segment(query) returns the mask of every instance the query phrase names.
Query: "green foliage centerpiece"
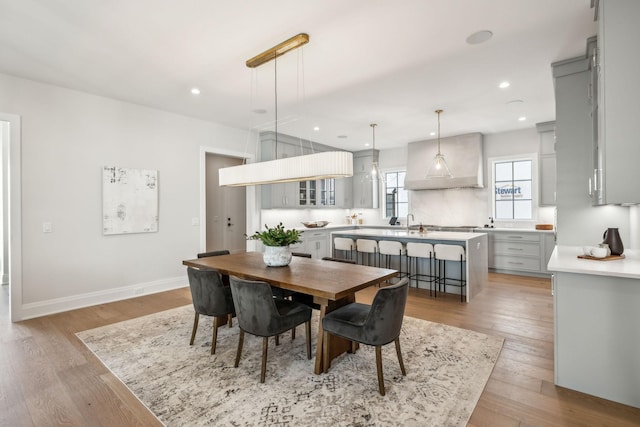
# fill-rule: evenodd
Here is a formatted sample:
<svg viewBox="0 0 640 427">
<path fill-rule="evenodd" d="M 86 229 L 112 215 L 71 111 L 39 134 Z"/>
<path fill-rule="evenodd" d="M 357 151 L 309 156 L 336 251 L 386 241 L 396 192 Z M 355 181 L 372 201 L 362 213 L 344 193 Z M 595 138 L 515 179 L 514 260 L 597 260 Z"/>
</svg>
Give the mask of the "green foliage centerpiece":
<svg viewBox="0 0 640 427">
<path fill-rule="evenodd" d="M 264 247 L 263 259 L 266 265 L 273 267 L 285 266 L 289 264 L 292 257 L 291 250 L 289 245 L 301 242 L 300 235 L 303 232 L 293 229 L 286 230 L 281 222 L 275 227 L 269 227 L 265 224 L 265 231 L 257 231 L 252 235 L 247 237 L 248 240 L 259 240 L 263 243 Z"/>
</svg>

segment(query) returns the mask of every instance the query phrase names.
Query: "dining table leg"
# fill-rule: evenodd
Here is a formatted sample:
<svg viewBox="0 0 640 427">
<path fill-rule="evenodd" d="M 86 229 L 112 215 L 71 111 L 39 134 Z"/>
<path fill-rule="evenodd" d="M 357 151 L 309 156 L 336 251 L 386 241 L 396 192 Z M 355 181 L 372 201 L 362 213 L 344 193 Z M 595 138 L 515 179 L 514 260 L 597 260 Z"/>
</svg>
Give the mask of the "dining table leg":
<svg viewBox="0 0 640 427">
<path fill-rule="evenodd" d="M 314 297 L 314 302 L 320 306 L 320 310 L 319 323 L 317 337 L 316 355 L 314 371 L 315 374 L 320 374 L 324 372 L 324 358 L 326 353 L 328 355 L 327 368 L 330 366 L 330 362 L 342 353 L 354 351 L 357 347 L 354 348 L 351 341 L 340 337 L 329 335 L 325 336 L 322 324 L 323 317 L 328 313 L 338 308 L 350 303 L 355 302 L 355 293 L 337 301 L 329 300 L 324 298 Z"/>
</svg>

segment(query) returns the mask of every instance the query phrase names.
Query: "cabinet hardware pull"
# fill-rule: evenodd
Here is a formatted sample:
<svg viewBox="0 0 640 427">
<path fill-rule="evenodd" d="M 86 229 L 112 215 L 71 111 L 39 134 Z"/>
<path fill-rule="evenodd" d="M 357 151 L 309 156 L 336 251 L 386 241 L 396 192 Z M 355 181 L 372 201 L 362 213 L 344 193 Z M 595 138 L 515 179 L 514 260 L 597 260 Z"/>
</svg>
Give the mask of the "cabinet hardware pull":
<svg viewBox="0 0 640 427">
<path fill-rule="evenodd" d="M 515 239 L 522 239 L 523 237 L 524 236 L 512 235 L 511 236 L 507 236 L 508 238 Z"/>
<path fill-rule="evenodd" d="M 515 248 L 510 247 L 507 249 L 511 250 L 518 251 L 523 251 L 523 248 Z"/>
<path fill-rule="evenodd" d="M 508 261 L 508 264 L 517 265 L 523 265 L 523 263 L 521 262 L 516 262 Z"/>
</svg>

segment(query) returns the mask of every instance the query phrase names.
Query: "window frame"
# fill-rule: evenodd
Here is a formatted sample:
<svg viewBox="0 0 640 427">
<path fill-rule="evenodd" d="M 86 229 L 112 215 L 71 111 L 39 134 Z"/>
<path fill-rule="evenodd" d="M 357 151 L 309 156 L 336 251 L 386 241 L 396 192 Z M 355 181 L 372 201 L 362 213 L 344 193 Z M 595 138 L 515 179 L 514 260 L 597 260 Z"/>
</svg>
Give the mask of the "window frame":
<svg viewBox="0 0 640 427">
<path fill-rule="evenodd" d="M 489 193 L 490 205 L 490 215 L 497 222 L 505 222 L 515 224 L 529 225 L 536 222 L 539 207 L 538 204 L 539 198 L 538 191 L 539 185 L 538 162 L 538 153 L 523 153 L 525 154 L 510 155 L 506 156 L 492 157 L 487 159 L 487 165 L 489 172 L 489 183 L 490 189 Z M 519 219 L 515 218 L 509 219 L 500 219 L 496 216 L 495 163 L 515 162 L 519 161 L 531 161 L 531 219 Z"/>
<path fill-rule="evenodd" d="M 389 215 L 387 211 L 386 197 L 387 181 L 387 174 L 396 173 L 405 173 L 405 181 L 406 179 L 406 167 L 398 167 L 382 170 L 381 172 L 385 178 L 384 181 L 384 185 L 379 185 L 380 199 L 381 210 L 383 219 L 389 219 L 394 215 Z M 397 186 L 393 188 L 404 189 L 407 193 L 407 212 L 410 212 L 410 192 L 404 187 L 397 187 Z M 404 202 L 395 202 L 398 203 L 406 203 Z M 395 216 L 401 217 L 396 214 Z"/>
</svg>

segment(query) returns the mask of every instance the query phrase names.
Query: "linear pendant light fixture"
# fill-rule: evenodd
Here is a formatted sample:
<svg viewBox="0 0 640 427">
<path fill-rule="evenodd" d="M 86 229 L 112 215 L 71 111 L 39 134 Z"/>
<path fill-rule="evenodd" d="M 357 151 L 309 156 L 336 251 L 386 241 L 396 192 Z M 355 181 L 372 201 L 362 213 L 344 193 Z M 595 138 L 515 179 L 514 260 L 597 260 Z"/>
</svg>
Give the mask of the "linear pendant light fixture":
<svg viewBox="0 0 640 427">
<path fill-rule="evenodd" d="M 435 111 L 437 115 L 438 119 L 437 138 L 437 153 L 432 162 L 428 170 L 426 175 L 426 179 L 449 179 L 454 178 L 446 162 L 444 157 L 441 153 L 440 148 L 440 114 L 444 111 L 440 109 Z"/>
<path fill-rule="evenodd" d="M 219 186 L 245 186 L 278 183 L 306 181 L 322 179 L 351 177 L 353 173 L 353 156 L 351 152 L 345 151 L 333 151 L 247 164 L 219 169 Z M 276 58 L 307 43 L 310 39 L 307 34 L 301 33 L 273 47 L 246 61 L 247 68 L 255 68 L 271 60 L 276 60 L 275 85 L 275 128 L 276 148 L 278 135 L 277 126 L 278 121 L 277 112 L 277 62 Z"/>
</svg>

